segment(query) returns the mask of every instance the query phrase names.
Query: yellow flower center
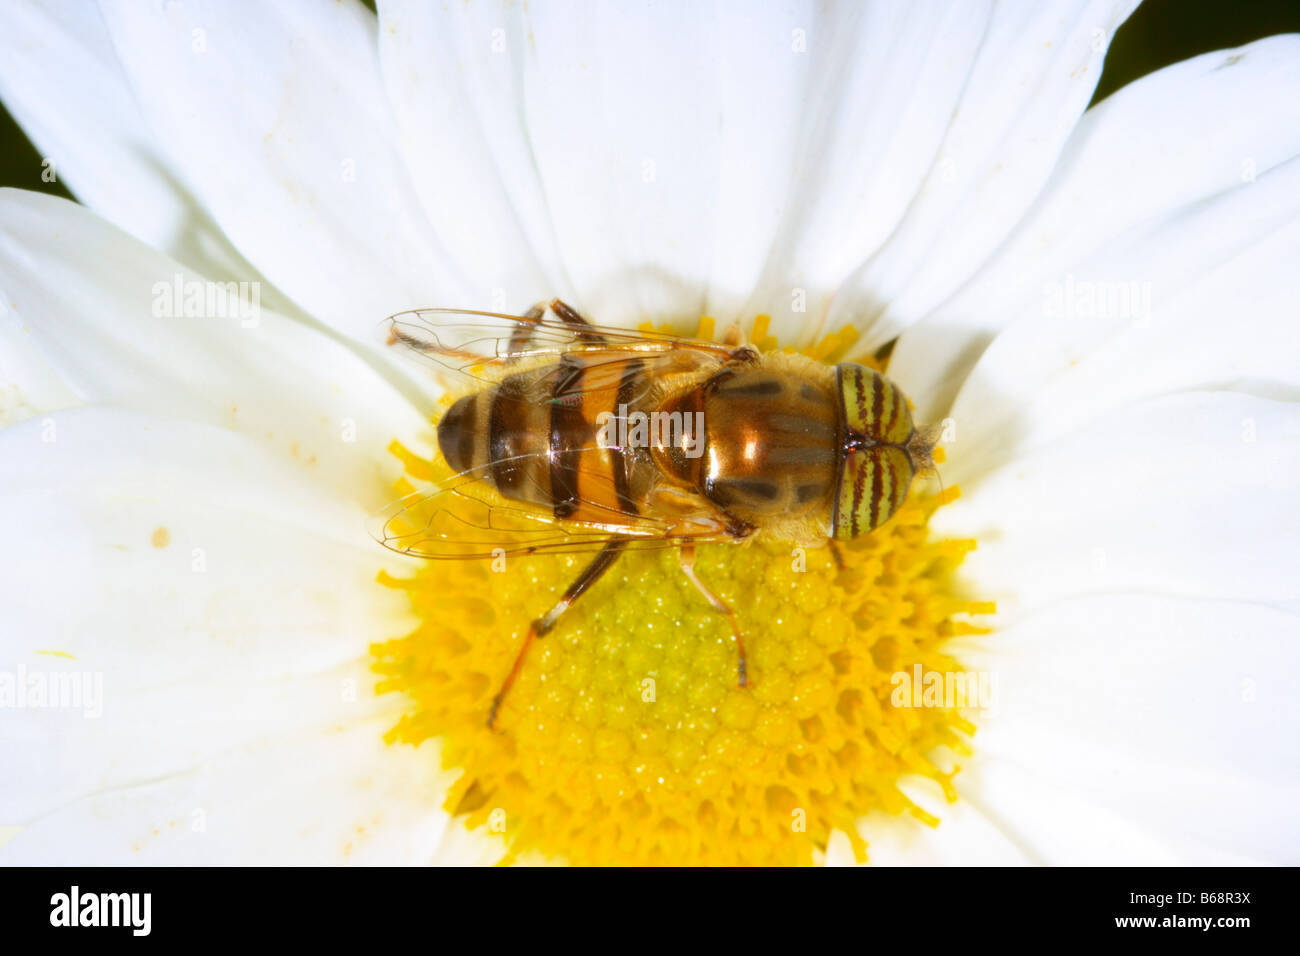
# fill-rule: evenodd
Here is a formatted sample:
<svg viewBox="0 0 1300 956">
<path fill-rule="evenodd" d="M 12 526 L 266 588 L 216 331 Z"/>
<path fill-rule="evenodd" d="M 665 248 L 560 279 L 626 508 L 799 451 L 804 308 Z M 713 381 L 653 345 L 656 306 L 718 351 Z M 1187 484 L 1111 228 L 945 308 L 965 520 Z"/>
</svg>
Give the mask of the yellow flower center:
<svg viewBox="0 0 1300 956">
<path fill-rule="evenodd" d="M 818 861 L 835 830 L 846 834 L 859 861 L 867 854 L 854 822 L 874 809 L 912 816 L 933 827 L 938 822 L 899 791 L 899 777 L 912 773 L 936 780 L 953 801 L 952 776 L 929 759 L 937 747 L 967 755 L 973 726 L 950 701 L 898 693 L 918 675 L 961 673 L 943 643 L 955 635 L 986 632 L 964 618 L 993 611 L 993 606 L 957 597 L 951 575 L 974 541 L 931 541 L 926 524 L 936 508 L 958 497 L 956 488 L 928 497 L 917 487 L 893 520 L 864 538 L 841 545 L 842 569 L 826 547 L 803 550 L 769 543 L 699 547 L 695 569 L 704 582 L 735 609 L 749 651 L 750 688 L 737 688 L 736 651 L 730 626 L 684 577 L 673 552 L 629 552 L 533 647 L 492 731 L 484 725 L 488 709 L 531 621 L 546 612 L 591 556 L 515 558 L 507 562 L 428 562 L 409 579 L 379 578 L 406 592 L 422 623 L 412 634 L 373 647 L 381 692 L 404 692 L 412 706 L 386 739 L 411 744 L 440 737 L 443 765 L 463 771 L 444 804 L 470 826 L 501 834 L 504 862 L 538 854 L 579 864 L 805 864 Z M 446 467 L 393 446 L 414 479 L 437 478 Z M 828 360 L 853 340 L 846 334 L 829 338 L 807 353 Z M 774 347 L 761 318 L 752 339 L 762 348 Z"/>
</svg>

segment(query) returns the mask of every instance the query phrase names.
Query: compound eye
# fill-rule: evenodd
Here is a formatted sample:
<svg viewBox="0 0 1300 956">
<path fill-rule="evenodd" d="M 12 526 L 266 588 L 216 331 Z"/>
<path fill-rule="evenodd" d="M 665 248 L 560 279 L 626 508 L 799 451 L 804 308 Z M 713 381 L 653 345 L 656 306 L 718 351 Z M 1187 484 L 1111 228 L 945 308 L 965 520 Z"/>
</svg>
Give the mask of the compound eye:
<svg viewBox="0 0 1300 956">
<path fill-rule="evenodd" d="M 832 524 L 832 533 L 835 538 L 846 539 L 865 535 L 891 518 L 905 499 L 914 474 L 910 459 L 904 449 L 891 445 L 876 445 L 846 455 L 840 481 Z"/>
<path fill-rule="evenodd" d="M 881 374 L 867 367 L 851 363 L 844 363 L 836 367 L 847 426 L 850 432 L 863 435 L 872 442 L 906 445 L 914 430 L 914 425 L 906 397 L 898 386 Z"/>
</svg>

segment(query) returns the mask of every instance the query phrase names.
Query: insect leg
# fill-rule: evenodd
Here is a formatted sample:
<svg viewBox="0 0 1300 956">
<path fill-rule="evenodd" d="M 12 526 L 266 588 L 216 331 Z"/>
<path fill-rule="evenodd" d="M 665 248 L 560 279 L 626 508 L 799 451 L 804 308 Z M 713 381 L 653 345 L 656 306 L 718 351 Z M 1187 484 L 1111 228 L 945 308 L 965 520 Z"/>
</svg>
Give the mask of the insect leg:
<svg viewBox="0 0 1300 956">
<path fill-rule="evenodd" d="M 841 551 L 837 542 L 833 539 L 829 539 L 827 542 L 831 555 L 838 571 L 844 571 L 845 565 Z"/>
<path fill-rule="evenodd" d="M 684 574 L 716 611 L 726 614 L 729 620 L 737 646 L 738 656 L 738 685 L 745 688 L 748 684 L 747 669 L 747 656 L 743 638 L 733 609 L 700 580 L 694 569 L 695 551 L 695 543 L 687 541 L 679 551 L 679 560 Z"/>
<path fill-rule="evenodd" d="M 591 344 L 602 345 L 608 344 L 607 340 L 593 329 L 590 323 L 579 313 L 560 298 L 535 303 L 521 318 L 523 322 L 512 333 L 509 344 L 510 352 L 520 352 L 525 348 L 531 339 L 537 325 L 549 308 L 558 318 L 577 329 L 581 339 Z"/>
<path fill-rule="evenodd" d="M 562 320 L 578 329 L 580 337 L 585 341 L 597 345 L 607 345 L 608 341 L 593 329 L 590 323 L 578 312 L 562 300 L 555 298 L 549 304 L 552 311 Z"/>
<path fill-rule="evenodd" d="M 568 587 L 559 601 L 542 617 L 531 622 L 522 647 L 518 653 L 510 671 L 492 702 L 487 723 L 489 729 L 493 728 L 500 706 L 519 674 L 528 651 L 534 641 L 546 636 L 575 601 L 599 579 L 615 562 L 627 544 L 627 539 L 616 538 L 607 541 L 593 560 Z"/>
<path fill-rule="evenodd" d="M 745 337 L 742 329 L 738 322 L 733 322 L 728 328 L 723 339 L 724 344 L 734 349 L 746 345 Z"/>
<path fill-rule="evenodd" d="M 509 350 L 513 353 L 517 353 L 523 350 L 531 339 L 537 324 L 547 310 L 547 303 L 543 301 L 535 304 L 521 317 L 528 325 L 521 324 L 512 332 L 509 343 Z"/>
</svg>

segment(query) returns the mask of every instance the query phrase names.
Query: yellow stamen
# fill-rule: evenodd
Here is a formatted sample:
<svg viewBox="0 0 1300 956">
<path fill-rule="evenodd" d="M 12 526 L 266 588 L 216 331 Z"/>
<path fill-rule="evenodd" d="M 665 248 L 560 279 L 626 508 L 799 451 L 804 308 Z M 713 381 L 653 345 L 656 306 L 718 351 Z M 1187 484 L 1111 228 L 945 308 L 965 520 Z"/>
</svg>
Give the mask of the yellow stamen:
<svg viewBox="0 0 1300 956">
<path fill-rule="evenodd" d="M 940 822 L 906 798 L 896 784 L 904 773 L 930 777 L 954 801 L 953 774 L 930 759 L 938 748 L 966 756 L 974 727 L 957 706 L 898 706 L 899 676 L 962 673 L 943 645 L 955 635 L 986 632 L 964 618 L 994 613 L 994 605 L 958 597 L 952 575 L 975 541 L 931 541 L 927 524 L 935 509 L 959 496 L 957 487 L 928 497 L 917 486 L 893 520 L 864 539 L 841 544 L 844 567 L 838 569 L 829 549 L 770 544 L 700 546 L 695 570 L 736 611 L 750 653 L 751 688 L 737 688 L 732 631 L 683 576 L 671 552 L 629 552 L 578 602 L 553 633 L 535 645 L 491 732 L 483 721 L 530 621 L 544 613 L 590 558 L 586 556 L 509 559 L 503 570 L 489 562 L 430 562 L 405 581 L 381 573 L 381 583 L 404 590 L 422 623 L 413 633 L 372 647 L 381 691 L 407 694 L 411 708 L 386 737 L 393 744 L 441 738 L 443 765 L 462 770 L 444 805 L 470 825 L 500 834 L 504 862 L 537 854 L 581 864 L 808 864 L 819 860 L 834 831 L 845 833 L 859 861 L 867 854 L 854 822 L 874 809 L 911 817 L 931 827 Z M 394 452 L 418 481 L 445 472 L 444 467 L 394 444 Z M 824 359 L 842 353 L 855 337 L 852 331 L 830 335 L 808 352 Z M 755 324 L 751 340 L 768 346 L 765 317 Z"/>
</svg>

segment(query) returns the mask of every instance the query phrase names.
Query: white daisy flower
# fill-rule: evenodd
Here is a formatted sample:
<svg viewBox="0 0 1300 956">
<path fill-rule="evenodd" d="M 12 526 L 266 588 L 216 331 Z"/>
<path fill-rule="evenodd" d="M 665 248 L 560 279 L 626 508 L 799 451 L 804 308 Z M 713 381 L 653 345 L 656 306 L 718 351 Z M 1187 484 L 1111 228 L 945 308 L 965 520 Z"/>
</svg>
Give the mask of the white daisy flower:
<svg viewBox="0 0 1300 956">
<path fill-rule="evenodd" d="M 8 863 L 404 863 L 498 859 L 505 843 L 522 858 L 596 858 L 562 813 L 586 812 L 608 855 L 702 857 L 725 799 L 683 801 L 681 784 L 762 795 L 764 807 L 728 823 L 759 859 L 853 860 L 893 863 L 1207 863 L 1299 861 L 1296 675 L 1300 342 L 1291 328 L 1300 293 L 1300 36 L 1280 36 L 1159 70 L 1087 110 L 1108 43 L 1133 2 L 990 3 L 427 4 L 393 1 L 373 15 L 357 4 L 13 4 L 0 37 L 0 97 L 80 203 L 0 190 L 0 547 L 1 861 Z M 426 305 L 517 312 L 557 294 L 606 325 L 770 322 L 767 335 L 798 348 L 836 343 L 860 359 L 896 339 L 888 367 L 924 421 L 945 424 L 943 480 L 963 497 L 869 543 L 835 588 L 768 578 L 754 604 L 758 636 L 816 630 L 819 612 L 864 627 L 864 582 L 888 595 L 891 649 L 799 668 L 757 648 L 753 712 L 700 704 L 705 736 L 665 736 L 602 716 L 553 736 L 480 732 L 483 699 L 518 631 L 555 583 L 540 570 L 483 619 L 483 654 L 438 630 L 469 613 L 439 586 L 479 600 L 471 568 L 428 569 L 379 549 L 364 528 L 401 471 L 390 441 L 429 457 L 438 390 L 373 344 L 384 315 Z M 876 668 L 887 684 L 905 631 L 918 655 L 996 677 L 995 707 L 871 716 L 860 738 L 835 737 L 874 701 L 786 688 L 772 674 Z M 607 621 L 642 615 L 637 594 L 585 610 L 583 646 L 598 656 L 642 653 Z M 777 776 L 799 765 L 827 784 L 815 808 Z M 556 638 L 538 668 L 576 666 L 579 641 Z M 803 812 L 810 824 L 771 837 L 761 826 Z M 549 820 L 526 790 L 572 803 Z M 646 588 L 677 612 L 675 581 Z M 663 830 L 650 850 L 636 820 Z M 804 633 L 770 646 L 807 651 Z M 581 687 L 599 702 L 599 667 Z"/>
</svg>

